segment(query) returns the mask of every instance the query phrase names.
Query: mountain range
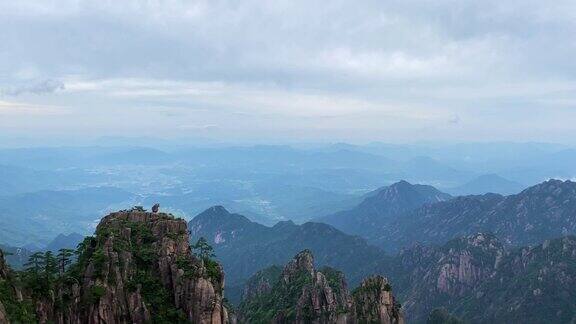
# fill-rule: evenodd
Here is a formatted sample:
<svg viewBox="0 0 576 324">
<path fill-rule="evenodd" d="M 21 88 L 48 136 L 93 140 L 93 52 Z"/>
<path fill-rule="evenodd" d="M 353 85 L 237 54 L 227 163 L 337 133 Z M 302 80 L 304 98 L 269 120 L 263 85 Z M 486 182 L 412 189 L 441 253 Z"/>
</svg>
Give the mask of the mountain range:
<svg viewBox="0 0 576 324">
<path fill-rule="evenodd" d="M 443 243 L 453 238 L 480 232 L 489 232 L 495 234 L 504 244 L 518 246 L 539 244 L 545 240 L 576 233 L 576 183 L 571 181 L 550 180 L 530 187 L 515 195 L 503 196 L 495 194 L 489 194 L 474 196 L 464 196 L 433 204 L 426 204 L 419 208 L 396 217 L 388 226 L 388 231 L 384 232 L 375 242 L 378 246 L 387 247 L 391 250 L 397 250 L 416 242 L 427 243 Z"/>
<path fill-rule="evenodd" d="M 393 253 L 416 242 L 441 244 L 453 238 L 480 232 L 491 232 L 498 236 L 504 244 L 521 246 L 534 244 L 563 235 L 576 233 L 576 183 L 571 181 L 549 180 L 512 195 L 505 196 L 490 193 L 482 195 L 476 195 L 452 197 L 430 186 L 413 185 L 403 181 L 381 189 L 375 194 L 368 197 L 354 208 L 317 219 L 334 226 L 347 233 L 362 236 L 371 243 Z"/>
</svg>

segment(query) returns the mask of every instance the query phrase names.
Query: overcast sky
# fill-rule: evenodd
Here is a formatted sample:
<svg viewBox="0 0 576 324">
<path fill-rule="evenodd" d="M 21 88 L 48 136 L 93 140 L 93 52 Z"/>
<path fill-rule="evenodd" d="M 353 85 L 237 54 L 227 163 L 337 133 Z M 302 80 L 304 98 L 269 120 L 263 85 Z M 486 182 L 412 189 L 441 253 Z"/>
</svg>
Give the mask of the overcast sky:
<svg viewBox="0 0 576 324">
<path fill-rule="evenodd" d="M 135 136 L 188 137 L 252 141 L 371 141 L 404 142 L 427 140 L 450 141 L 542 141 L 575 143 L 576 131 L 576 1 L 487 0 L 383 1 L 340 0 L 237 1 L 143 1 L 0 0 L 0 136 L 62 137 Z"/>
</svg>

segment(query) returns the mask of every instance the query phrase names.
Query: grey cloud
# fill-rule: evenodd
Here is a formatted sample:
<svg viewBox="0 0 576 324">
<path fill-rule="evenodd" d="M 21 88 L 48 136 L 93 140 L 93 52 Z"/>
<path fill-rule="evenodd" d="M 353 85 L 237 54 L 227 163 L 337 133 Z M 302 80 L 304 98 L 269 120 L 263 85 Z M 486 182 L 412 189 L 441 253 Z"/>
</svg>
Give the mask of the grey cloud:
<svg viewBox="0 0 576 324">
<path fill-rule="evenodd" d="M 0 93 L 6 96 L 18 96 L 24 94 L 34 94 L 38 95 L 52 93 L 61 90 L 65 90 L 65 85 L 62 81 L 50 79 L 45 79 L 47 80 L 38 81 L 22 85 L 9 87 L 1 90 Z"/>
<path fill-rule="evenodd" d="M 403 0 L 332 1 L 298 0 L 258 1 L 198 0 L 146 1 L 52 0 L 0 1 L 0 71 L 2 84 L 17 84 L 19 71 L 28 66 L 38 67 L 39 75 L 66 82 L 68 90 L 56 99 L 59 103 L 81 108 L 87 119 L 103 111 L 131 113 L 134 119 L 142 118 L 142 107 L 171 107 L 195 112 L 206 120 L 218 120 L 219 128 L 236 127 L 253 136 L 259 130 L 255 127 L 238 125 L 234 120 L 243 117 L 247 122 L 258 118 L 259 124 L 278 122 L 278 131 L 297 128 L 349 130 L 352 137 L 361 132 L 365 123 L 381 118 L 386 107 L 406 107 L 408 117 L 396 134 L 399 138 L 414 136 L 414 127 L 466 123 L 470 137 L 481 136 L 479 130 L 490 128 L 490 135 L 512 137 L 535 125 L 552 130 L 559 124 L 569 124 L 571 112 L 557 108 L 558 104 L 573 107 L 576 100 L 576 43 L 572 41 L 576 28 L 576 2 L 572 0 L 547 2 L 532 0 L 445 0 L 425 1 Z M 214 82 L 230 85 L 217 95 L 113 96 L 108 93 L 114 89 L 73 92 L 73 78 L 80 80 L 143 79 L 183 82 Z M 306 98 L 309 93 L 328 98 L 353 98 L 349 110 L 354 111 L 355 101 L 369 102 L 375 107 L 357 112 L 357 122 L 332 118 L 336 109 L 328 103 L 311 114 L 302 114 L 307 108 L 284 105 L 290 98 Z M 48 93 L 65 87 L 56 81 L 45 82 L 6 89 L 0 93 L 15 96 L 26 93 Z M 446 127 L 433 136 L 452 137 L 463 127 Z M 520 114 L 527 120 L 512 131 L 510 125 L 500 122 L 512 120 Z M 304 115 L 322 125 L 300 126 L 297 119 Z M 250 99 L 276 89 L 278 94 L 263 101 Z M 273 114 L 274 107 L 282 107 L 284 116 L 296 116 L 282 119 Z M 167 112 L 161 109 L 147 110 L 151 119 Z M 373 126 L 369 134 L 382 134 L 383 126 Z M 534 117 L 542 114 L 549 116 L 547 125 Z M 115 123 L 118 119 L 103 116 L 102 123 Z M 164 118 L 176 127 L 176 118 Z M 391 125 L 388 118 L 378 125 Z M 119 85 L 118 92 L 126 90 Z"/>
</svg>

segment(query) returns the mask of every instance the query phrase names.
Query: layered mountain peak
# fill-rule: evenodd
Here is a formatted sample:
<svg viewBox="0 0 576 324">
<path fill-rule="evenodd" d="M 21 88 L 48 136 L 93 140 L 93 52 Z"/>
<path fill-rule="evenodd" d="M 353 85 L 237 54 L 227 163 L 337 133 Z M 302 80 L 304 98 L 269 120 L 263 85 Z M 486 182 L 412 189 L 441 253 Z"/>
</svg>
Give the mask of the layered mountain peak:
<svg viewBox="0 0 576 324">
<path fill-rule="evenodd" d="M 216 205 L 209 208 L 204 211 L 197 216 L 203 218 L 226 217 L 232 214 L 224 207 L 220 205 Z"/>
<path fill-rule="evenodd" d="M 571 195 L 576 197 L 576 183 L 569 180 L 564 181 L 556 179 L 551 179 L 546 181 L 539 184 L 533 186 L 523 191 L 521 194 L 528 194 L 532 195 L 543 194 L 555 196 L 567 195 Z"/>
<path fill-rule="evenodd" d="M 378 190 L 375 194 L 371 194 L 357 206 L 349 210 L 341 212 L 321 218 L 320 221 L 330 224 L 343 231 L 353 234 L 359 235 L 371 240 L 377 241 L 380 236 L 386 233 L 388 226 L 406 213 L 414 210 L 424 205 L 449 200 L 451 196 L 438 190 L 432 186 L 412 184 L 406 181 L 400 181 L 389 186 Z"/>
<path fill-rule="evenodd" d="M 441 192 L 432 186 L 424 185 L 414 185 L 404 180 L 402 180 L 382 189 L 374 196 L 366 199 L 372 203 L 376 203 L 385 208 L 396 209 L 400 210 L 405 209 L 410 209 L 421 205 L 425 203 L 431 203 L 446 200 L 450 198 L 450 195 Z"/>
</svg>

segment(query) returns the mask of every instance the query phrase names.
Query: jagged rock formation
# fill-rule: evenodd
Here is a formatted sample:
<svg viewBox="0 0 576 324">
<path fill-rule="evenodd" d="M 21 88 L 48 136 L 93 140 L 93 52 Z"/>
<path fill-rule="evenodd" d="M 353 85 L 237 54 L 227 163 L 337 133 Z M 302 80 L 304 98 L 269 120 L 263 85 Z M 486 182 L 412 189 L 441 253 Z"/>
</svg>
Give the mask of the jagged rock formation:
<svg viewBox="0 0 576 324">
<path fill-rule="evenodd" d="M 240 307 L 240 322 L 251 323 L 364 323 L 372 322 L 385 323 L 403 323 L 403 316 L 397 303 L 391 293 L 391 288 L 386 279 L 379 277 L 367 278 L 358 289 L 351 295 L 348 291 L 344 276 L 339 271 L 326 267 L 318 271 L 314 268 L 312 253 L 307 249 L 298 254 L 286 265 L 284 269 L 273 281 L 271 287 L 259 292 L 250 292 Z"/>
<path fill-rule="evenodd" d="M 386 278 L 379 276 L 373 276 L 364 280 L 360 286 L 353 292 L 354 310 L 355 322 L 366 323 L 380 323 L 384 324 L 399 323 L 403 322 L 403 316 L 400 311 L 400 307 L 392 293 L 391 286 Z"/>
<path fill-rule="evenodd" d="M 369 245 L 362 238 L 346 234 L 327 224 L 309 222 L 301 225 L 297 225 L 290 221 L 280 222 L 273 227 L 269 227 L 252 222 L 242 215 L 230 213 L 223 207 L 215 206 L 196 216 L 188 225 L 193 238 L 205 237 L 214 248 L 216 254 L 226 270 L 227 276 L 227 298 L 235 303 L 239 303 L 245 282 L 256 272 L 276 264 L 284 264 L 290 261 L 294 255 L 305 249 L 310 249 L 314 253 L 317 263 L 321 266 L 328 265 L 343 271 L 352 284 L 359 284 L 365 273 L 371 273 L 370 264 L 384 257 L 384 253 L 379 249 Z M 357 264 L 364 264 L 358 268 Z"/>
<path fill-rule="evenodd" d="M 419 244 L 403 251 L 396 257 L 392 263 L 386 263 L 381 270 L 392 275 L 403 301 L 403 306 L 410 321 L 423 322 L 433 309 L 441 307 L 449 307 L 475 291 L 478 287 L 492 275 L 505 253 L 504 246 L 492 235 L 479 233 L 465 237 L 455 239 L 440 247 L 430 247 Z"/>
<path fill-rule="evenodd" d="M 200 260 L 191 253 L 186 222 L 166 214 L 155 214 L 133 210 L 113 213 L 103 218 L 97 228 L 95 237 L 89 237 L 84 242 L 84 249 L 72 271 L 76 276 L 71 278 L 67 283 L 55 288 L 54 292 L 36 300 L 36 311 L 40 322 L 69 323 L 142 323 L 152 322 L 229 323 L 227 310 L 223 304 L 224 275 L 218 264 L 210 260 Z"/>
<path fill-rule="evenodd" d="M 250 299 L 258 295 L 266 294 L 270 292 L 274 283 L 280 276 L 282 272 L 282 268 L 274 265 L 258 272 L 249 279 L 246 283 L 242 293 L 242 300 Z"/>
<path fill-rule="evenodd" d="M 573 323 L 576 318 L 576 251 L 576 237 L 571 236 L 549 240 L 541 244 L 533 247 L 525 247 L 512 250 L 500 261 L 496 270 L 490 278 L 482 283 L 475 293 L 460 301 L 454 308 L 453 313 L 465 320 L 472 322 L 495 323 Z"/>
<path fill-rule="evenodd" d="M 442 308 L 466 322 L 477 323 L 570 323 L 576 316 L 576 308 L 573 302 L 576 298 L 576 238 L 571 236 L 550 240 L 536 246 L 506 250 L 503 244 L 492 234 L 475 234 L 452 240 L 442 246 L 424 246 L 420 244 L 402 251 L 393 261 L 384 263 L 380 271 L 389 274 L 397 288 L 396 293 L 403 301 L 403 308 L 410 323 L 425 323 L 434 309 Z"/>
<path fill-rule="evenodd" d="M 1 301 L 0 302 L 0 323 L 3 324 L 9 324 L 8 316 L 4 307 Z"/>
</svg>

